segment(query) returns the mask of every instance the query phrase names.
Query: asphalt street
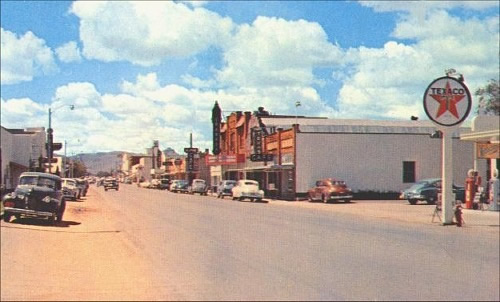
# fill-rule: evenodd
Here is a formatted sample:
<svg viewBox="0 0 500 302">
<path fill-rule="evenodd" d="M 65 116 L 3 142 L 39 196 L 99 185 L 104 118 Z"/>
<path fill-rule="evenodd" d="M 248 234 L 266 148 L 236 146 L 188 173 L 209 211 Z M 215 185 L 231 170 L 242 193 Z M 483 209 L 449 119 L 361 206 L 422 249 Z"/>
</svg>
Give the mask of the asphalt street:
<svg viewBox="0 0 500 302">
<path fill-rule="evenodd" d="M 30 220 L 15 220 L 9 224 L 2 221 L 1 300 L 297 300 L 499 300 L 499 225 L 467 228 L 443 227 L 428 223 L 411 223 L 370 214 L 370 208 L 363 212 L 350 213 L 348 208 L 364 206 L 362 202 L 347 204 L 328 204 L 300 202 L 277 202 L 261 203 L 241 202 L 207 196 L 190 195 L 138 188 L 134 185 L 121 185 L 120 190 L 104 192 L 102 188 L 92 187 L 85 201 L 70 203 L 62 225 L 55 227 Z M 405 209 L 401 200 L 394 209 Z M 49 289 L 37 284 L 48 284 Z"/>
</svg>

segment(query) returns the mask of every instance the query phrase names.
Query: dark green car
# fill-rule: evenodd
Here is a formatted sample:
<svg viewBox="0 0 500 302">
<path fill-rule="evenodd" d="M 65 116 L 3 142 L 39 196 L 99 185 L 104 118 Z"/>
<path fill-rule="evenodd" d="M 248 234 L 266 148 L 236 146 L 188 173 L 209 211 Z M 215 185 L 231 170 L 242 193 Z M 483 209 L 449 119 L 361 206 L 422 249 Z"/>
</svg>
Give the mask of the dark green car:
<svg viewBox="0 0 500 302">
<path fill-rule="evenodd" d="M 14 192 L 5 195 L 2 201 L 4 208 L 4 221 L 9 222 L 12 216 L 19 218 L 22 216 L 26 217 L 47 218 L 53 225 L 56 221 L 61 222 L 65 210 L 66 202 L 63 195 L 61 178 L 55 175 L 37 172 L 26 172 L 21 174 L 19 179 L 19 183 Z"/>
<path fill-rule="evenodd" d="M 438 194 L 441 190 L 442 182 L 440 178 L 434 178 L 430 179 L 425 179 L 417 182 L 409 188 L 401 193 L 400 198 L 408 200 L 409 204 L 415 205 L 419 201 L 424 201 L 428 204 L 435 204 L 438 199 Z M 459 200 L 464 203 L 465 197 L 465 192 L 464 187 L 460 187 L 453 184 L 453 192 L 455 195 L 455 200 Z"/>
</svg>

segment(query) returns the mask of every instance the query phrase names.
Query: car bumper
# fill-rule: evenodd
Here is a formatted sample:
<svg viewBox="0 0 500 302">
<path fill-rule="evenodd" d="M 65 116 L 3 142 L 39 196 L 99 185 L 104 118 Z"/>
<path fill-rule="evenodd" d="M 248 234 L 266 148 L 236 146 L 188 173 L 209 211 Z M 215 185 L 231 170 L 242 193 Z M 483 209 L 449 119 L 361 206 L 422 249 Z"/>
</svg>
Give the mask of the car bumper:
<svg viewBox="0 0 500 302">
<path fill-rule="evenodd" d="M 5 207 L 4 211 L 5 213 L 14 214 L 19 214 L 27 216 L 36 217 L 51 217 L 55 216 L 54 214 L 50 212 L 38 211 L 26 209 L 13 208 L 9 207 Z"/>
<path fill-rule="evenodd" d="M 243 193 L 242 192 L 241 197 L 246 198 L 253 198 L 262 199 L 263 197 L 263 195 L 258 193 Z"/>
<path fill-rule="evenodd" d="M 426 196 L 418 194 L 410 194 L 406 193 L 405 195 L 404 193 L 400 195 L 400 199 L 408 200 L 412 199 L 417 200 L 426 200 L 427 198 Z"/>
<path fill-rule="evenodd" d="M 337 200 L 352 199 L 353 197 L 353 195 L 336 195 L 334 196 L 330 196 L 329 200 Z"/>
</svg>

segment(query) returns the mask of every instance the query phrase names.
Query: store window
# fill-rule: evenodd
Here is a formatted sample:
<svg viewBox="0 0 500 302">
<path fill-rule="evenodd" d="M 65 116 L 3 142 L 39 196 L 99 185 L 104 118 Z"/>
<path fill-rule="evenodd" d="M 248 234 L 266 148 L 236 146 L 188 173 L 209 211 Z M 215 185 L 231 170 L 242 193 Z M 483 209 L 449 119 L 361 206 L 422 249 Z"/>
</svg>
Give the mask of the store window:
<svg viewBox="0 0 500 302">
<path fill-rule="evenodd" d="M 416 179 L 416 175 L 415 166 L 416 166 L 414 161 L 404 161 L 403 164 L 403 183 L 414 183 Z"/>
</svg>

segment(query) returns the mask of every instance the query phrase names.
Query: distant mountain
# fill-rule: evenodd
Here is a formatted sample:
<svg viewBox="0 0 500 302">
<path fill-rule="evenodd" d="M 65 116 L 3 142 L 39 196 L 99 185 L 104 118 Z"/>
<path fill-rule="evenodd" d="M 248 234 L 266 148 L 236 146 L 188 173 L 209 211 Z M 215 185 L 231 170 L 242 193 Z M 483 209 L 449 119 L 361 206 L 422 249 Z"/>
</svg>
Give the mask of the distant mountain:
<svg viewBox="0 0 500 302">
<path fill-rule="evenodd" d="M 124 152 L 120 151 L 115 151 L 111 152 L 87 153 L 85 153 L 69 157 L 73 159 L 82 161 L 85 166 L 87 167 L 87 171 L 92 174 L 96 174 L 101 171 L 106 172 L 111 172 L 111 169 L 115 171 L 121 168 L 121 157 Z"/>
<path fill-rule="evenodd" d="M 92 174 L 96 174 L 101 171 L 104 172 L 111 172 L 111 170 L 116 170 L 121 168 L 121 158 L 123 153 L 128 153 L 132 155 L 140 155 L 140 154 L 128 152 L 118 151 L 114 151 L 112 152 L 84 153 L 72 156 L 69 156 L 69 158 L 82 161 L 85 166 L 87 167 L 87 171 Z M 168 147 L 163 151 L 167 156 L 171 157 L 180 156 L 174 149 Z"/>
</svg>

